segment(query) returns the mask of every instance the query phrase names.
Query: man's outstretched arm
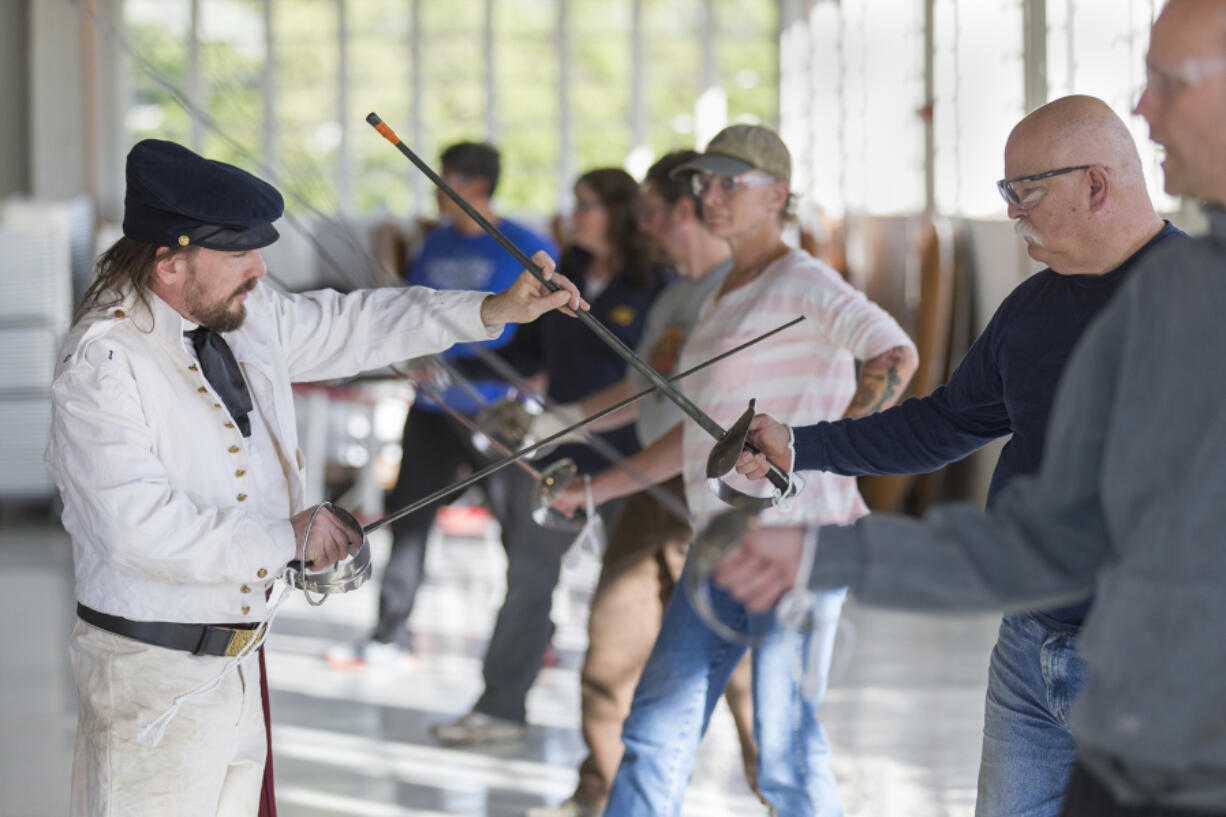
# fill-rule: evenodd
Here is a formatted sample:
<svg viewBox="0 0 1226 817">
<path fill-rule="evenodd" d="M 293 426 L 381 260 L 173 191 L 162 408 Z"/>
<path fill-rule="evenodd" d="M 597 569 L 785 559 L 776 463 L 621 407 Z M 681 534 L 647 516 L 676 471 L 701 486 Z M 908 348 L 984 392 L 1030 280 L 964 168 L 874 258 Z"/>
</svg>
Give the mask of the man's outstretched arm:
<svg viewBox="0 0 1226 817">
<path fill-rule="evenodd" d="M 860 599 L 877 605 L 916 609 L 1031 609 L 1090 595 L 1099 569 L 1114 553 L 1099 491 L 1130 313 L 1127 300 L 1120 296 L 1088 332 L 1072 358 L 1057 393 L 1041 471 L 1036 477 L 1018 477 L 1001 495 L 990 515 L 964 504 L 937 507 L 923 521 L 887 514 L 873 514 L 848 527 L 823 527 L 817 533 L 816 557 L 811 576 L 799 578 L 815 589 L 849 586 Z M 751 532 L 722 562 L 715 579 L 754 610 L 767 609 L 796 582 L 805 531 L 798 528 L 764 528 Z"/>
</svg>

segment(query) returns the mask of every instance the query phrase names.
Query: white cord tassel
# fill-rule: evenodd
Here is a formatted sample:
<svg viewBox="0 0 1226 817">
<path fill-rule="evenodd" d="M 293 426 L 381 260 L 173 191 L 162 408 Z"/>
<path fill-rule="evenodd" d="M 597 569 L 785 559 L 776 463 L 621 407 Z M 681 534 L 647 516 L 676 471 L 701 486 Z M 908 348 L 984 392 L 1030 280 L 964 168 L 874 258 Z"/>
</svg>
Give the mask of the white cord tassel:
<svg viewBox="0 0 1226 817">
<path fill-rule="evenodd" d="M 217 675 L 188 692 L 175 697 L 169 707 L 137 733 L 136 742 L 153 747 L 159 744 L 167 727 L 184 703 L 192 698 L 209 693 L 217 688 L 225 677 L 254 655 L 266 640 L 272 624 L 280 607 L 293 589 L 293 584 L 289 579 L 289 574 L 297 572 L 293 567 L 287 567 L 283 576 L 287 583 L 274 603 L 268 607 L 258 629 L 260 635 L 245 645 L 222 669 Z M 305 548 L 311 528 L 317 514 L 325 507 L 331 507 L 331 503 L 325 502 L 316 507 L 308 520 L 298 555 L 305 571 Z M 316 607 L 326 599 L 326 594 L 318 601 L 314 601 L 304 586 L 303 591 L 309 604 Z"/>
<path fill-rule="evenodd" d="M 808 587 L 808 579 L 812 572 L 818 546 L 819 526 L 811 526 L 806 531 L 796 584 L 777 602 L 776 615 L 780 625 L 786 633 L 816 633 L 821 622 L 818 618 L 820 595 Z M 793 669 L 801 678 L 801 693 L 804 699 L 812 701 L 819 695 L 821 678 L 819 671 L 820 645 L 817 638 L 811 638 L 801 666 Z"/>
<path fill-rule="evenodd" d="M 568 563 L 572 565 L 581 553 L 585 551 L 592 553 L 598 559 L 602 558 L 606 542 L 605 530 L 603 521 L 596 509 L 591 488 L 591 479 L 589 475 L 584 475 L 585 509 L 587 519 L 577 535 L 575 541 L 578 546 L 570 549 L 571 556 Z"/>
<path fill-rule="evenodd" d="M 805 480 L 797 474 L 794 468 L 796 460 L 794 445 L 794 432 L 789 425 L 788 451 L 793 468 L 788 473 L 788 484 L 785 490 L 774 489 L 772 506 L 783 511 L 789 511 L 794 503 L 795 498 L 800 494 L 805 486 Z"/>
<path fill-rule="evenodd" d="M 166 728 L 178 712 L 182 705 L 192 698 L 206 694 L 216 689 L 227 675 L 235 670 L 254 655 L 266 640 L 272 623 L 281 605 L 292 590 L 292 585 L 287 583 L 277 600 L 269 607 L 264 619 L 261 621 L 259 637 L 247 643 L 242 650 L 229 660 L 217 675 L 188 692 L 175 697 L 171 705 L 157 717 L 138 732 L 135 739 L 139 743 L 152 747 L 157 746 L 164 735 Z"/>
</svg>

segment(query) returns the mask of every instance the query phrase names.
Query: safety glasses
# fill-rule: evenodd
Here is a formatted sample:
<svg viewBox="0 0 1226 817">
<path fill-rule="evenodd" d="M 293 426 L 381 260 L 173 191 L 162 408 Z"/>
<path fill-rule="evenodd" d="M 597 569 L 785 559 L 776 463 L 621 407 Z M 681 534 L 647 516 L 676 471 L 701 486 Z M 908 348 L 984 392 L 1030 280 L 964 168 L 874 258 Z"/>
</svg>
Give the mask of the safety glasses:
<svg viewBox="0 0 1226 817">
<path fill-rule="evenodd" d="M 713 188 L 727 196 L 738 190 L 753 187 L 767 186 L 778 181 L 772 177 L 760 174 L 755 171 L 750 171 L 741 175 L 729 176 L 707 173 L 695 173 L 690 177 L 692 193 L 701 199 Z"/>
<path fill-rule="evenodd" d="M 1065 167 L 1041 173 L 996 181 L 998 192 L 1006 202 L 1021 209 L 1029 209 L 1035 206 L 1047 192 L 1048 186 L 1047 179 L 1072 172 L 1088 169 L 1090 165 Z"/>
</svg>

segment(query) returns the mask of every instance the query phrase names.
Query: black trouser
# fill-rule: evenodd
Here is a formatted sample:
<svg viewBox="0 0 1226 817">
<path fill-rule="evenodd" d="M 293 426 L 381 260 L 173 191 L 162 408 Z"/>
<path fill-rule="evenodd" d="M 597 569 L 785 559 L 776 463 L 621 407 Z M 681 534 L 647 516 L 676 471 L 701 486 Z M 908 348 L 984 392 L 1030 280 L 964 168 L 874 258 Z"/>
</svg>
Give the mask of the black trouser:
<svg viewBox="0 0 1226 817">
<path fill-rule="evenodd" d="M 575 532 L 542 527 L 533 522 L 530 513 L 536 488 L 535 481 L 518 469 L 511 477 L 512 510 L 510 523 L 503 529 L 502 543 L 507 555 L 506 596 L 499 610 L 483 663 L 484 690 L 472 709 L 486 714 L 521 723 L 525 722 L 525 698 L 539 671 L 553 628 L 550 615 L 554 589 L 560 574 L 562 558 L 578 536 Z M 608 531 L 614 526 L 624 500 L 616 499 L 598 509 Z"/>
<path fill-rule="evenodd" d="M 403 507 L 456 481 L 463 465 L 473 472 L 493 461 L 472 446 L 470 431 L 446 414 L 412 407 L 407 417 L 403 435 L 401 464 L 398 479 L 388 501 L 390 510 Z M 426 542 L 439 508 L 458 498 L 456 493 L 392 523 L 392 549 L 381 583 L 378 620 L 373 637 L 380 641 L 412 648 L 412 637 L 407 625 L 424 572 Z M 525 477 L 516 466 L 510 466 L 489 476 L 480 483 L 490 509 L 505 531 L 511 527 L 510 486 L 515 472 Z"/>
<path fill-rule="evenodd" d="M 1195 811 L 1157 806 L 1130 807 L 1119 804 L 1109 790 L 1079 762 L 1075 767 L 1066 791 L 1062 817 L 1216 817 L 1222 817 L 1226 812 Z"/>
</svg>

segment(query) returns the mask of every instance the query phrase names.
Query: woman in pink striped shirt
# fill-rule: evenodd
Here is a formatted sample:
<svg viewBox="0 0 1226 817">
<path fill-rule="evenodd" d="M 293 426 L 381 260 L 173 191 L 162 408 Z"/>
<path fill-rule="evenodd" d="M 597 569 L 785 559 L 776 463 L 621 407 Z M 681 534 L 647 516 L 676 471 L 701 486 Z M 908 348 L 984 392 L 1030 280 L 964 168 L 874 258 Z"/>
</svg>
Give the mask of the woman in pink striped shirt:
<svg viewBox="0 0 1226 817">
<path fill-rule="evenodd" d="M 759 126 L 735 125 L 717 134 L 702 155 L 675 171 L 690 173 L 708 229 L 730 243 L 734 266 L 720 288 L 708 299 L 683 350 L 679 369 L 688 368 L 802 314 L 807 320 L 685 380 L 685 393 L 717 422 L 727 428 L 755 397 L 758 409 L 786 423 L 862 415 L 896 403 L 918 364 L 914 345 L 890 316 L 845 282 L 832 268 L 783 242 L 782 232 L 790 206 L 791 158 L 775 132 Z M 701 621 L 684 592 L 672 596 L 659 637 L 638 686 L 623 734 L 626 751 L 608 802 L 606 817 L 678 815 L 692 767 L 693 754 L 726 681 L 746 647 L 722 640 Z M 755 729 L 759 747 L 758 787 L 774 812 L 794 817 L 841 815 L 825 733 L 817 719 L 845 590 L 823 593 L 818 607 L 819 626 L 807 635 L 782 634 L 753 649 Z M 708 489 L 705 467 L 713 440 L 689 419 L 631 460 L 634 469 L 613 468 L 592 480 L 597 501 L 641 489 L 632 472 L 659 482 L 683 472 L 696 531 L 725 506 Z M 794 503 L 762 512 L 763 525 L 848 523 L 867 511 L 852 478 L 823 473 L 810 475 L 807 487 Z M 756 635 L 766 635 L 776 626 L 772 618 L 752 616 L 729 597 L 712 588 L 712 605 L 723 622 Z M 811 699 L 802 698 L 794 670 L 812 642 L 819 656 L 819 692 Z M 764 482 L 750 483 L 734 474 L 726 479 L 745 492 L 761 492 Z"/>
</svg>

